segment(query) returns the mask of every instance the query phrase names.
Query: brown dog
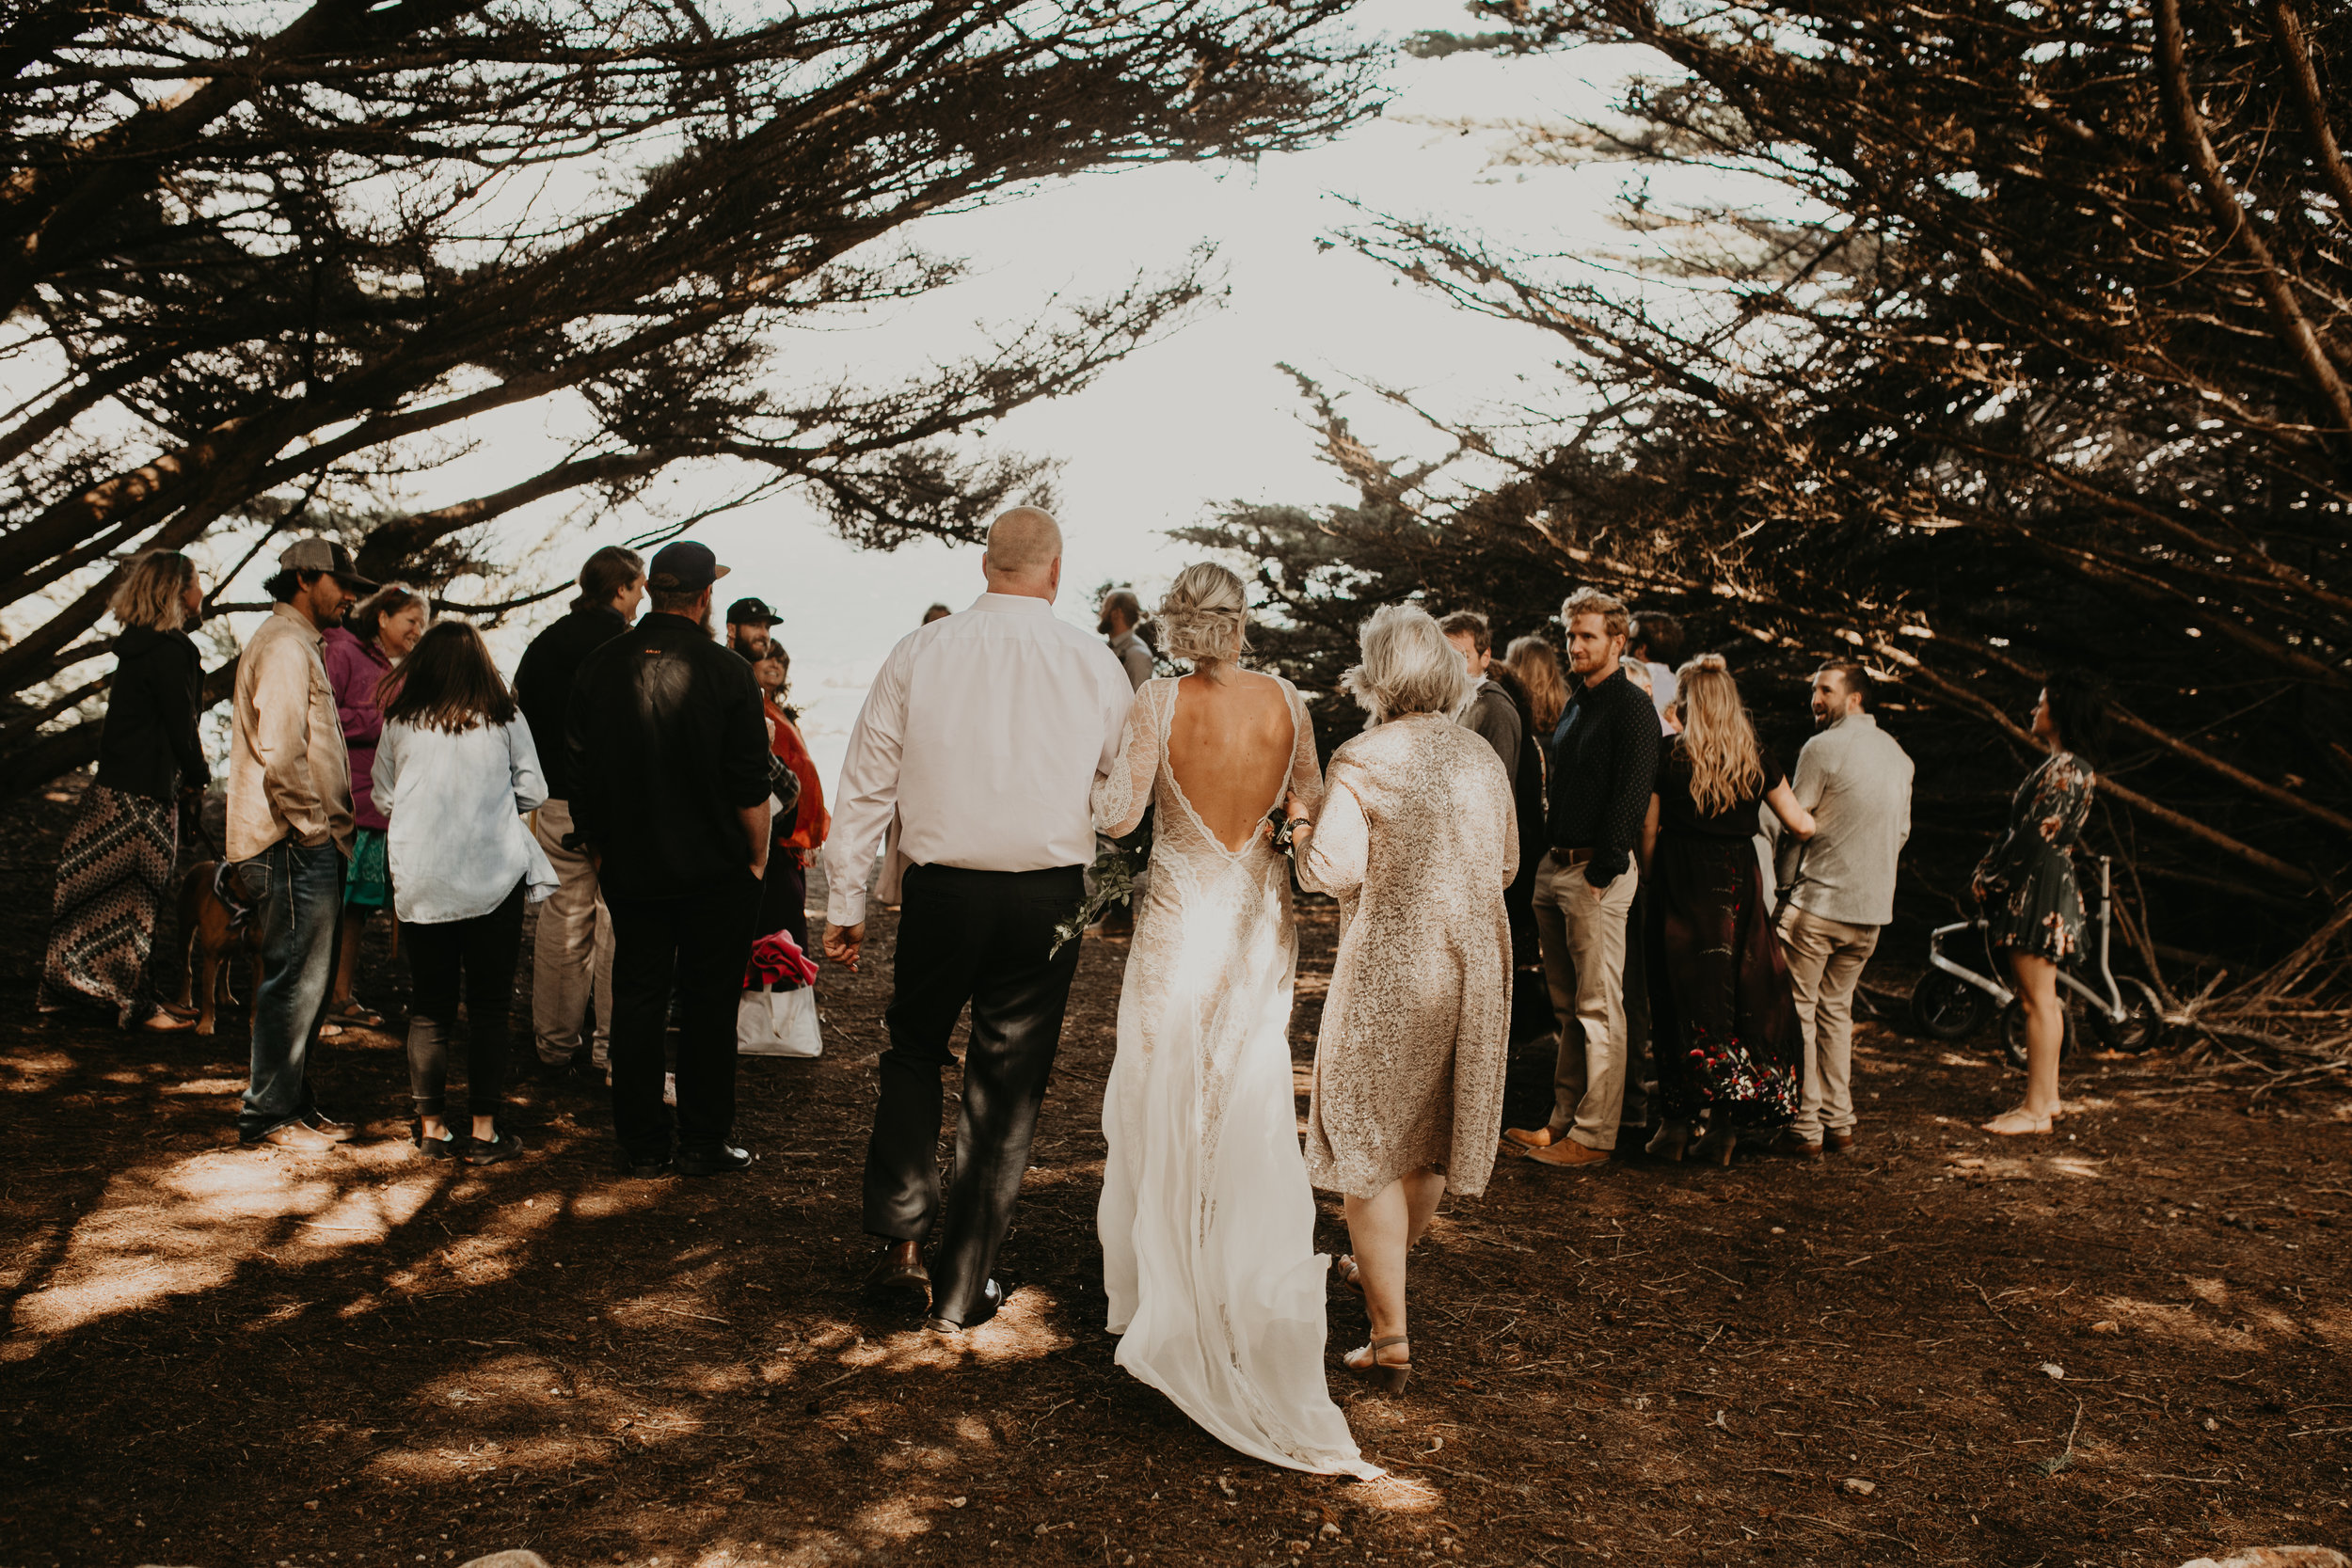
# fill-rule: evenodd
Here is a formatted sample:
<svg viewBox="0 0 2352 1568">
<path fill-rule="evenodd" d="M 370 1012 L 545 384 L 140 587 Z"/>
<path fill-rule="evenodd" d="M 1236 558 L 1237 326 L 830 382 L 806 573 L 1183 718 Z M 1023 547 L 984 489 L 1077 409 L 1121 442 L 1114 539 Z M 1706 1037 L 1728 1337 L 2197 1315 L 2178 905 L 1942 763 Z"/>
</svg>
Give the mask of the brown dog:
<svg viewBox="0 0 2352 1568">
<path fill-rule="evenodd" d="M 181 884 L 179 909 L 186 975 L 179 1007 L 198 1009 L 197 1034 L 214 1035 L 216 998 L 226 989 L 231 1001 L 237 1000 L 229 982 L 228 961 L 240 954 L 249 956 L 253 991 L 257 994 L 262 981 L 262 929 L 256 913 L 223 896 L 219 884 L 220 862 L 207 860 L 192 867 Z"/>
</svg>

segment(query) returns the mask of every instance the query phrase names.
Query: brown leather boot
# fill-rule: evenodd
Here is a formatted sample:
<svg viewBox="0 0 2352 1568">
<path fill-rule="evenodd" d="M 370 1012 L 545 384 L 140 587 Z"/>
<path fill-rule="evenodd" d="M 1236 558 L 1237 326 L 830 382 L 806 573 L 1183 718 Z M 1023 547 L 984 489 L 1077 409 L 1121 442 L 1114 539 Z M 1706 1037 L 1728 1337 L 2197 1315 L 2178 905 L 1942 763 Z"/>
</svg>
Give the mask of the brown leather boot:
<svg viewBox="0 0 2352 1568">
<path fill-rule="evenodd" d="M 1609 1152 L 1594 1149 L 1563 1136 L 1560 1140 L 1543 1148 L 1531 1149 L 1525 1156 L 1530 1161 L 1556 1168 L 1568 1169 L 1586 1169 L 1609 1163 Z"/>
<path fill-rule="evenodd" d="M 1817 1161 L 1822 1159 L 1824 1145 L 1820 1142 L 1807 1141 L 1792 1130 L 1785 1129 L 1774 1136 L 1768 1148 L 1769 1153 Z"/>
<path fill-rule="evenodd" d="M 1823 1143 L 1828 1151 L 1842 1153 L 1851 1152 L 1855 1144 L 1855 1136 L 1852 1129 L 1824 1129 Z"/>
<path fill-rule="evenodd" d="M 916 1242 L 909 1240 L 893 1241 L 882 1250 L 869 1271 L 866 1282 L 867 1291 L 902 1291 L 919 1298 L 919 1305 L 928 1309 L 931 1297 L 931 1284 Z"/>
</svg>

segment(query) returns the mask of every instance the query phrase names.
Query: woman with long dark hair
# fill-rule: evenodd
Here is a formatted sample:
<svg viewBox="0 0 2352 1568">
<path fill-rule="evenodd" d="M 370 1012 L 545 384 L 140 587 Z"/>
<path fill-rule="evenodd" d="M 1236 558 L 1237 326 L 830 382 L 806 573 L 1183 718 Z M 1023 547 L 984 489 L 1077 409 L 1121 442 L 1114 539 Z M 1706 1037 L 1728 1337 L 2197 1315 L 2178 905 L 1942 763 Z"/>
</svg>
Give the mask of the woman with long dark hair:
<svg viewBox="0 0 2352 1568">
<path fill-rule="evenodd" d="M 349 757 L 356 840 L 346 877 L 339 958 L 328 1000 L 327 1022 L 332 1026 L 379 1027 L 384 1020 L 355 998 L 353 981 L 368 916 L 389 903 L 385 840 L 388 820 L 381 804 L 373 798 L 372 768 L 384 720 L 377 694 L 386 678 L 417 643 L 430 619 L 430 602 L 419 592 L 396 583 L 383 586 L 350 610 L 343 625 L 324 630 L 319 652 L 334 693 Z"/>
<path fill-rule="evenodd" d="M 1972 887 L 1990 923 L 1989 944 L 2005 952 L 2025 1016 L 2028 1065 L 2024 1102 L 1983 1124 L 1984 1130 L 2005 1135 L 2047 1133 L 2062 1110 L 2058 1072 L 2066 1020 L 2057 991 L 2058 967 L 2080 950 L 2085 917 L 2071 855 L 2089 815 L 2095 786 L 2094 759 L 2104 750 L 2108 723 L 2105 689 L 2095 675 L 2063 669 L 2051 674 L 2032 714 L 2031 733 L 2051 753 L 2018 786 L 2006 832 L 1976 869 Z"/>
<path fill-rule="evenodd" d="M 200 655 L 183 627 L 201 610 L 202 585 L 194 561 L 178 551 L 155 550 L 138 558 L 126 572 L 108 607 L 123 628 L 100 740 L 99 764 L 60 856 L 51 934 L 36 1004 L 45 1013 L 76 1002 L 110 1006 L 119 1023 L 164 1031 L 189 1028 L 193 1021 L 163 1008 L 153 996 L 150 964 L 156 916 L 179 852 L 176 802 L 183 792 L 201 792 L 209 777 L 197 729 L 202 670 Z"/>
<path fill-rule="evenodd" d="M 1787 1125 L 1798 1109 L 1802 1082 L 1802 1040 L 1788 969 L 1762 899 L 1758 806 L 1767 804 L 1798 839 L 1813 835 L 1815 820 L 1796 800 L 1782 768 L 1758 741 L 1731 673 L 1720 656 L 1703 654 L 1681 667 L 1668 715 L 1682 726 L 1663 752 L 1644 836 L 1643 869 L 1648 906 L 1645 934 L 1653 1048 L 1665 1119 L 1648 1152 L 1679 1161 L 1702 1115 L 1707 1128 L 1697 1150 L 1721 1164 L 1730 1164 L 1739 1135 Z"/>
<path fill-rule="evenodd" d="M 417 1118 L 416 1147 L 426 1158 L 492 1164 L 522 1152 L 520 1141 L 496 1124 L 506 1073 L 510 1018 L 525 903 L 544 899 L 557 886 L 553 869 L 523 819 L 548 797 L 533 737 L 479 632 L 464 622 L 447 621 L 425 632 L 384 693 L 384 727 L 373 766 L 375 797 L 389 818 L 387 844 L 393 900 L 413 983 L 407 1049 Z M 460 1138 L 449 1126 L 443 1110 L 450 1041 L 455 1029 L 461 988 L 469 1024 L 468 1085 L 472 1135 Z"/>
</svg>

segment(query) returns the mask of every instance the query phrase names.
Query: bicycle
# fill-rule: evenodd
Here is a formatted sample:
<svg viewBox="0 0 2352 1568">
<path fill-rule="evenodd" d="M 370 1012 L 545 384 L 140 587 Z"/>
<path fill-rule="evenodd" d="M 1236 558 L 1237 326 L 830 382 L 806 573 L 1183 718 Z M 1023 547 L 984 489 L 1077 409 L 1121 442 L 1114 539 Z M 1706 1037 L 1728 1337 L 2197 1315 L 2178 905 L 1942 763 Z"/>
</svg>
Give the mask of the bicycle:
<svg viewBox="0 0 2352 1568">
<path fill-rule="evenodd" d="M 1990 1007 L 2000 1007 L 2003 1051 L 2010 1064 L 2021 1070 L 2026 1067 L 2024 1006 L 2001 979 L 1965 967 L 1943 952 L 1946 940 L 1963 931 L 1989 932 L 1990 921 L 1982 918 L 1946 925 L 1931 931 L 1929 964 L 1911 994 L 1911 1018 L 1923 1034 L 1942 1041 L 1957 1041 L 1980 1027 Z M 2057 977 L 2066 1020 L 2060 1058 L 2072 1053 L 2075 1043 L 2074 999 L 2087 1005 L 2091 1026 L 2105 1049 L 2136 1054 L 2157 1049 L 2168 1030 L 2163 1005 L 2152 987 L 2136 977 L 2116 977 L 2110 960 L 2113 892 L 2110 857 L 2100 857 L 2096 959 L 2105 995 L 2061 966 Z M 1989 941 L 1985 946 L 1987 970 L 1998 970 Z"/>
</svg>

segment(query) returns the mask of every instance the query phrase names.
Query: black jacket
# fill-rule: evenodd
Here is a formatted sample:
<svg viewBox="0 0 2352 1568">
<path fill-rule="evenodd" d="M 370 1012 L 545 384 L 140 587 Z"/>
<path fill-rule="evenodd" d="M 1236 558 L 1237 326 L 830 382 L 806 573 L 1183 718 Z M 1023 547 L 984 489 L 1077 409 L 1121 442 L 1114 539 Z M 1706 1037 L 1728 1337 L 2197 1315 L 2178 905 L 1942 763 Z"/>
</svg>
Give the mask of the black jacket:
<svg viewBox="0 0 2352 1568">
<path fill-rule="evenodd" d="M 566 726 L 571 815 L 579 837 L 603 856 L 599 883 L 609 896 L 649 899 L 691 896 L 748 876 L 751 849 L 741 824 L 740 811 L 762 804 L 770 797 L 770 748 L 759 689 L 746 662 L 682 616 L 656 612 L 588 655 L 573 682 Z"/>
<path fill-rule="evenodd" d="M 1488 669 L 1488 678 L 1512 707 L 1517 719 L 1516 753 L 1505 760 L 1513 775 L 1514 804 L 1525 874 L 1532 886 L 1533 870 L 1545 849 L 1547 808 L 1543 747 L 1535 732 L 1532 708 L 1521 683 L 1499 661 Z"/>
<path fill-rule="evenodd" d="M 1597 687 L 1577 682 L 1557 733 L 1547 835 L 1556 849 L 1585 848 L 1593 852 L 1584 875 L 1591 885 L 1603 888 L 1627 870 L 1639 839 L 1656 777 L 1661 728 L 1651 698 L 1629 681 L 1621 668 Z"/>
<path fill-rule="evenodd" d="M 629 629 L 621 612 L 608 605 L 574 610 L 552 624 L 532 640 L 517 666 L 514 683 L 516 700 L 537 743 L 550 800 L 567 801 L 572 799 L 570 761 L 564 742 L 570 696 L 580 666 L 592 651 Z"/>
<path fill-rule="evenodd" d="M 202 674 L 200 654 L 186 633 L 132 626 L 118 641 L 118 661 L 101 736 L 96 783 L 110 789 L 165 801 L 172 801 L 180 786 L 201 788 L 210 778 L 197 729 Z"/>
</svg>

